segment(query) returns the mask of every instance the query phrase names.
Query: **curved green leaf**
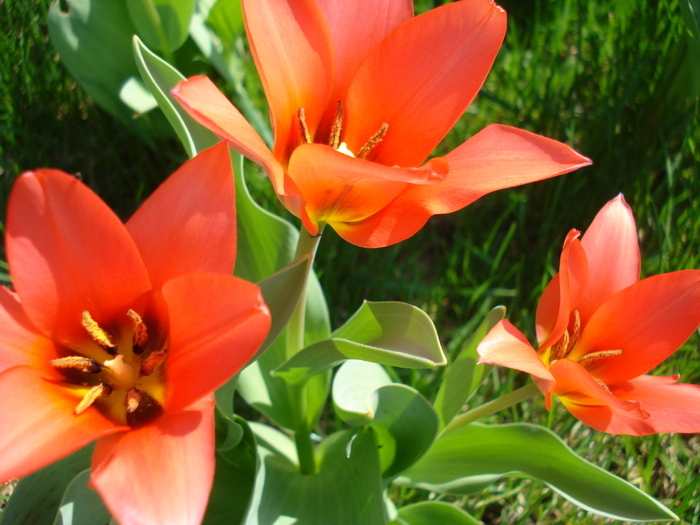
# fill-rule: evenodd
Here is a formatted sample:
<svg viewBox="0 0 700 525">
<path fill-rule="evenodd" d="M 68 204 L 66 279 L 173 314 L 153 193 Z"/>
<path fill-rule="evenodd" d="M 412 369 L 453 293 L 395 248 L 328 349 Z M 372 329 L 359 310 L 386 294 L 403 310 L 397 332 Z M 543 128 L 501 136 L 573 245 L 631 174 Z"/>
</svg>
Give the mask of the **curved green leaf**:
<svg viewBox="0 0 700 525">
<path fill-rule="evenodd" d="M 474 423 L 445 434 L 438 438 L 422 459 L 395 481 L 400 484 L 423 488 L 442 493 L 466 494 L 481 490 L 503 476 L 526 477 L 543 482 L 567 499 L 585 509 L 611 518 L 642 521 L 677 520 L 673 513 L 658 502 L 629 483 L 579 457 L 555 434 L 546 428 L 526 423 L 495 425 L 491 426 Z"/>
<path fill-rule="evenodd" d="M 90 445 L 65 458 L 58 461 L 20 480 L 2 514 L 2 525 L 49 525 L 53 524 L 65 490 L 74 477 L 84 470 L 89 468 L 93 447 Z"/>
<path fill-rule="evenodd" d="M 125 0 L 129 13 L 139 35 L 150 48 L 169 54 L 179 48 L 187 38 L 191 18 L 194 12 L 196 4 L 195 0 Z"/>
<path fill-rule="evenodd" d="M 98 493 L 89 486 L 90 476 L 89 468 L 75 476 L 66 489 L 61 502 L 59 510 L 53 525 L 109 525 L 111 516 Z"/>
<path fill-rule="evenodd" d="M 244 34 L 244 22 L 242 8 L 240 0 L 217 0 L 209 12 L 207 18 L 207 24 L 217 35 L 223 42 L 233 42 L 235 38 Z"/>
<path fill-rule="evenodd" d="M 478 345 L 493 326 L 505 316 L 505 307 L 499 306 L 489 312 L 470 338 L 466 340 L 453 362 L 448 365 L 434 402 L 433 406 L 440 419 L 440 428 L 444 428 L 460 410 L 472 395 L 488 373 L 491 367 L 490 365 L 477 366 L 479 356 L 476 349 Z"/>
<path fill-rule="evenodd" d="M 392 366 L 407 368 L 428 368 L 444 365 L 446 361 L 436 330 L 428 315 L 418 308 L 406 303 L 396 302 L 367 302 L 343 325 L 335 331 L 330 339 L 320 341 L 301 350 L 278 368 L 275 373 L 293 384 L 301 382 L 316 374 L 332 368 L 349 359 L 362 360 Z"/>
<path fill-rule="evenodd" d="M 383 476 L 387 478 L 397 475 L 414 463 L 428 450 L 438 430 L 438 419 L 430 404 L 414 389 L 406 385 L 393 383 L 386 372 L 380 365 L 362 361 L 347 361 L 338 369 L 332 385 L 333 400 L 338 414 L 343 420 L 352 425 L 368 425 L 376 431 Z"/>
<path fill-rule="evenodd" d="M 318 448 L 319 470 L 316 474 L 302 475 L 288 457 L 262 445 L 258 447 L 260 463 L 250 508 L 243 524 L 248 525 L 266 525 L 287 523 L 349 525 L 383 525 L 385 521 L 380 470 L 374 434 L 370 429 L 358 432 L 342 431 L 327 437 Z M 257 431 L 260 425 L 253 427 Z"/>
<path fill-rule="evenodd" d="M 133 40 L 133 51 L 135 61 L 144 83 L 157 102 L 185 149 L 189 157 L 193 157 L 199 152 L 215 144 L 219 139 L 211 132 L 195 121 L 169 93 L 185 77 L 171 65 L 149 50 L 135 34 Z"/>
<path fill-rule="evenodd" d="M 402 525 L 482 525 L 480 521 L 466 513 L 464 510 L 446 502 L 422 502 L 403 507 L 398 512 L 398 516 L 401 521 Z"/>
</svg>

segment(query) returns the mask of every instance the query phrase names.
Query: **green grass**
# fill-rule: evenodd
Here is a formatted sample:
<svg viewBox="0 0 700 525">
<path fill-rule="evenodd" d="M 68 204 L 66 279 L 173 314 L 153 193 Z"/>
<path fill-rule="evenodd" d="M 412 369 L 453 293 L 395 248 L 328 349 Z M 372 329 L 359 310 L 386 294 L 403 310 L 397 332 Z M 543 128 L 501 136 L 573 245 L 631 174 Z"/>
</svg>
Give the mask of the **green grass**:
<svg viewBox="0 0 700 525">
<path fill-rule="evenodd" d="M 480 96 L 437 151 L 445 153 L 491 122 L 513 125 L 567 142 L 595 161 L 593 166 L 559 178 L 487 196 L 461 212 L 432 219 L 420 233 L 397 246 L 376 250 L 359 249 L 342 241 L 330 230 L 325 236 L 316 262 L 336 327 L 365 300 L 405 300 L 425 309 L 434 319 L 449 350 L 453 350 L 492 306 L 506 304 L 509 319 L 531 336 L 534 329 L 534 312 L 541 290 L 555 272 L 563 239 L 570 228 L 585 229 L 601 206 L 621 191 L 634 209 L 641 240 L 644 276 L 700 266 L 700 171 L 700 112 L 698 98 L 687 92 L 683 23 L 676 0 L 654 2 L 559 0 L 502 1 L 510 16 L 507 39 Z M 151 190 L 185 158 L 175 141 L 159 140 L 149 145 L 93 105 L 64 71 L 49 43 L 45 24 L 46 0 L 0 2 L 0 76 L 0 209 L 4 207 L 12 180 L 23 170 L 46 165 L 77 173 L 125 218 Z M 582 455 L 656 495 L 689 524 L 700 524 L 700 436 L 613 437 L 589 430 L 559 406 L 547 414 L 540 399 L 494 416 L 491 421 L 527 420 L 550 426 Z M 485 493 L 463 499 L 465 506 L 486 522 L 496 524 L 574 523 L 585 524 L 610 522 L 582 512 L 537 483 L 511 480 L 496 484 Z M 700 383 L 697 334 L 657 371 L 662 374 L 682 373 L 682 381 Z M 482 399 L 509 392 L 524 382 L 523 375 L 496 369 L 479 393 Z M 435 392 L 434 374 L 409 373 L 405 376 L 430 398 Z M 251 171 L 256 196 L 271 207 L 276 205 L 265 180 Z M 252 79 L 248 87 L 261 105 L 259 88 Z M 416 2 L 418 11 L 431 8 L 433 1 Z"/>
</svg>

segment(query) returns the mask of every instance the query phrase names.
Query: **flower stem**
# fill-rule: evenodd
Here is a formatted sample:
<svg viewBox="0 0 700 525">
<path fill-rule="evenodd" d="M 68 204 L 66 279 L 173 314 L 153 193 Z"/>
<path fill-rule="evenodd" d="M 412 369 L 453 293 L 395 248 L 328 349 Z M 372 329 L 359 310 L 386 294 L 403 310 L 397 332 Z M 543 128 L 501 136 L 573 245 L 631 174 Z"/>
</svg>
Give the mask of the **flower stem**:
<svg viewBox="0 0 700 525">
<path fill-rule="evenodd" d="M 535 383 L 530 383 L 514 391 L 461 414 L 456 417 L 443 429 L 442 434 L 450 432 L 484 417 L 491 415 L 528 399 L 540 392 Z"/>
<path fill-rule="evenodd" d="M 295 260 L 306 255 L 310 255 L 311 259 L 305 278 L 305 286 L 287 326 L 286 338 L 287 348 L 287 358 L 291 357 L 304 347 L 305 322 L 306 304 L 308 285 L 308 279 L 311 272 L 315 255 L 321 236 L 322 226 L 319 230 L 319 235 L 313 236 L 302 226 L 295 255 Z M 297 425 L 295 431 L 295 441 L 301 474 L 313 474 L 316 470 L 314 448 L 311 438 L 309 426 L 307 419 L 307 408 L 306 391 L 305 387 L 290 386 L 289 391 L 297 408 Z"/>
</svg>

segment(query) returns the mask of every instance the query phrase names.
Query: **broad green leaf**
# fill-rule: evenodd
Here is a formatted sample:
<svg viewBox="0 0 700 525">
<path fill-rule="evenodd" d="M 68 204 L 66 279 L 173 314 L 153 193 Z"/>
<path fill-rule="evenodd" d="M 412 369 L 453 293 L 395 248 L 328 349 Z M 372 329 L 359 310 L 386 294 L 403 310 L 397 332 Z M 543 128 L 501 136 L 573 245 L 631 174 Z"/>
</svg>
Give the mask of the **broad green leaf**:
<svg viewBox="0 0 700 525">
<path fill-rule="evenodd" d="M 20 480 L 2 514 L 2 525 L 52 525 L 58 511 L 65 490 L 74 477 L 84 470 L 90 467 L 91 457 L 93 446 L 88 446 L 71 455 L 56 462 L 35 473 Z"/>
<path fill-rule="evenodd" d="M 187 38 L 191 18 L 195 9 L 196 0 L 125 0 L 129 13 L 140 37 L 150 48 L 163 52 L 168 55 L 179 48 Z"/>
<path fill-rule="evenodd" d="M 464 405 L 484 379 L 491 367 L 486 365 L 477 366 L 478 359 L 477 346 L 493 326 L 505 316 L 505 307 L 499 306 L 489 312 L 486 317 L 473 334 L 464 344 L 452 363 L 447 366 L 435 400 L 433 406 L 440 420 L 440 428 L 445 427 Z"/>
<path fill-rule="evenodd" d="M 48 23 L 51 40 L 64 65 L 96 103 L 111 114 L 127 124 L 136 125 L 133 114 L 155 106 L 155 101 L 147 90 L 134 86 L 139 82 L 139 73 L 133 58 L 132 39 L 135 29 L 123 0 L 54 0 L 49 9 Z M 145 125 L 144 119 L 139 119 L 139 125 Z M 67 5 L 66 11 L 62 11 L 62 5 Z"/>
<path fill-rule="evenodd" d="M 299 233 L 291 224 L 261 208 L 250 196 L 243 177 L 243 157 L 234 154 L 234 171 L 236 179 L 236 194 L 238 241 L 235 274 L 250 281 L 259 282 L 269 278 L 273 281 L 284 278 L 279 275 L 271 277 L 277 271 L 292 262 Z M 288 359 L 285 336 L 283 330 L 272 345 L 239 375 L 238 390 L 247 403 L 284 428 L 293 429 L 299 425 L 300 416 L 298 388 L 289 386 L 283 379 L 271 376 L 271 372 Z M 311 271 L 307 298 L 305 342 L 310 343 L 317 337 L 328 337 L 330 332 L 327 306 L 315 274 Z M 306 384 L 303 394 L 306 407 L 306 426 L 313 427 L 325 404 L 330 380 L 327 374 L 320 374 Z M 304 262 L 299 262 L 284 279 L 289 279 L 286 291 L 283 286 L 277 290 L 267 292 L 281 300 L 286 299 L 277 293 L 287 291 L 286 304 L 296 306 L 301 290 L 297 281 L 299 266 Z M 283 319 L 275 326 L 275 331 L 287 321 Z M 284 311 L 283 305 L 275 299 L 270 299 Z M 261 286 L 268 288 L 262 281 Z"/>
<path fill-rule="evenodd" d="M 203 521 L 204 525 L 225 525 L 241 523 L 251 498 L 257 469 L 257 458 L 255 437 L 246 421 L 238 416 L 233 416 L 230 420 L 219 416 L 217 420 L 217 443 L 221 443 L 217 448 L 215 478 L 206 513 Z M 230 446 L 232 433 L 238 437 L 235 446 Z"/>
<path fill-rule="evenodd" d="M 324 340 L 307 347 L 294 355 L 274 372 L 294 384 L 301 382 L 316 374 L 332 368 L 349 359 L 357 359 L 392 366 L 407 368 L 428 368 L 445 364 L 446 360 L 436 331 L 430 318 L 421 310 L 409 304 L 397 302 L 367 302 L 342 326 L 333 333 L 330 339 Z"/>
<path fill-rule="evenodd" d="M 98 493 L 89 486 L 90 474 L 89 468 L 75 476 L 68 486 L 63 496 L 54 525 L 109 525 L 111 516 Z"/>
<path fill-rule="evenodd" d="M 379 446 L 379 454 L 384 477 L 392 477 L 403 471 L 418 460 L 428 449 L 433 441 L 438 429 L 437 415 L 423 396 L 414 389 L 406 385 L 392 383 L 388 375 L 380 365 L 362 361 L 347 361 L 338 370 L 333 382 L 332 392 L 336 411 L 342 419 L 352 425 L 369 425 L 375 430 Z"/>
<path fill-rule="evenodd" d="M 240 0 L 218 0 L 209 12 L 207 19 L 207 23 L 223 42 L 233 42 L 235 38 L 244 33 L 244 24 L 242 8 Z"/>
<path fill-rule="evenodd" d="M 258 447 L 260 463 L 251 506 L 243 524 L 248 525 L 259 525 L 286 524 L 381 525 L 385 524 L 381 478 L 374 433 L 370 430 L 362 430 L 358 432 L 342 431 L 325 438 L 317 449 L 318 473 L 310 475 L 302 475 L 288 457 L 262 445 Z"/>
<path fill-rule="evenodd" d="M 418 487 L 441 493 L 465 494 L 479 491 L 504 476 L 531 478 L 546 484 L 571 502 L 585 509 L 614 519 L 652 521 L 676 519 L 675 515 L 658 502 L 629 483 L 579 457 L 555 434 L 546 428 L 526 423 L 509 424 L 492 426 L 475 423 L 441 435 L 422 459 L 395 481 L 399 484 Z"/>
<path fill-rule="evenodd" d="M 433 501 L 429 502 L 422 502 L 400 508 L 398 512 L 398 516 L 401 521 L 396 522 L 405 525 L 480 525 L 481 522 L 454 505 L 444 502 Z"/>
<path fill-rule="evenodd" d="M 193 157 L 199 152 L 215 144 L 219 139 L 211 132 L 195 121 L 169 93 L 185 77 L 171 65 L 150 51 L 136 35 L 133 38 L 133 46 L 134 58 L 144 83 L 157 102 L 185 149 L 189 157 Z"/>
</svg>

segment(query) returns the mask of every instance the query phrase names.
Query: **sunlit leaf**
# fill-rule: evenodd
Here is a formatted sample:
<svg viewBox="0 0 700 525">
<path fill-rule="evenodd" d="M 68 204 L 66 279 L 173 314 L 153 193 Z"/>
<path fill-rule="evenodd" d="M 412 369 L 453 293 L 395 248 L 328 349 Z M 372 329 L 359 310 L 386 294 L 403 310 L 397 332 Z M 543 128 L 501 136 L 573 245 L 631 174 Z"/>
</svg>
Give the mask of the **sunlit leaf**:
<svg viewBox="0 0 700 525">
<path fill-rule="evenodd" d="M 171 65 L 150 51 L 137 36 L 134 36 L 133 43 L 134 57 L 144 83 L 157 102 L 185 149 L 190 158 L 218 142 L 218 138 L 211 132 L 196 122 L 169 93 L 185 77 Z"/>
<path fill-rule="evenodd" d="M 546 484 L 571 502 L 587 510 L 616 519 L 644 521 L 673 520 L 675 515 L 654 499 L 627 482 L 576 455 L 558 436 L 546 428 L 526 423 L 487 425 L 473 423 L 445 434 L 438 438 L 423 458 L 395 481 L 400 484 L 423 488 L 440 493 L 466 494 L 479 491 L 504 476 L 531 478 Z"/>
<path fill-rule="evenodd" d="M 110 523 L 111 516 L 98 493 L 89 486 L 90 474 L 90 469 L 86 469 L 74 477 L 66 489 L 59 507 L 59 511 L 53 525 L 97 525 Z"/>
<path fill-rule="evenodd" d="M 443 365 L 446 361 L 437 333 L 429 316 L 419 309 L 407 303 L 393 302 L 365 302 L 359 310 L 343 325 L 333 333 L 331 338 L 302 349 L 274 372 L 292 383 L 298 383 L 318 373 L 337 366 L 347 359 L 359 359 L 386 365 L 407 368 L 428 368 Z"/>
<path fill-rule="evenodd" d="M 150 48 L 170 54 L 179 48 L 187 38 L 190 21 L 195 9 L 196 0 L 125 0 L 129 13 L 140 37 Z"/>
<path fill-rule="evenodd" d="M 454 505 L 444 502 L 433 501 L 429 502 L 422 502 L 400 508 L 398 514 L 399 520 L 396 524 L 407 525 L 480 525 L 481 522 Z"/>
<path fill-rule="evenodd" d="M 496 323 L 504 317 L 506 308 L 499 306 L 490 311 L 484 320 L 478 327 L 473 334 L 464 344 L 452 363 L 448 365 L 441 383 L 433 406 L 439 417 L 441 428 L 448 424 L 452 418 L 456 415 L 479 386 L 490 369 L 490 365 L 477 365 L 479 357 L 476 350 L 479 343 Z"/>
</svg>

